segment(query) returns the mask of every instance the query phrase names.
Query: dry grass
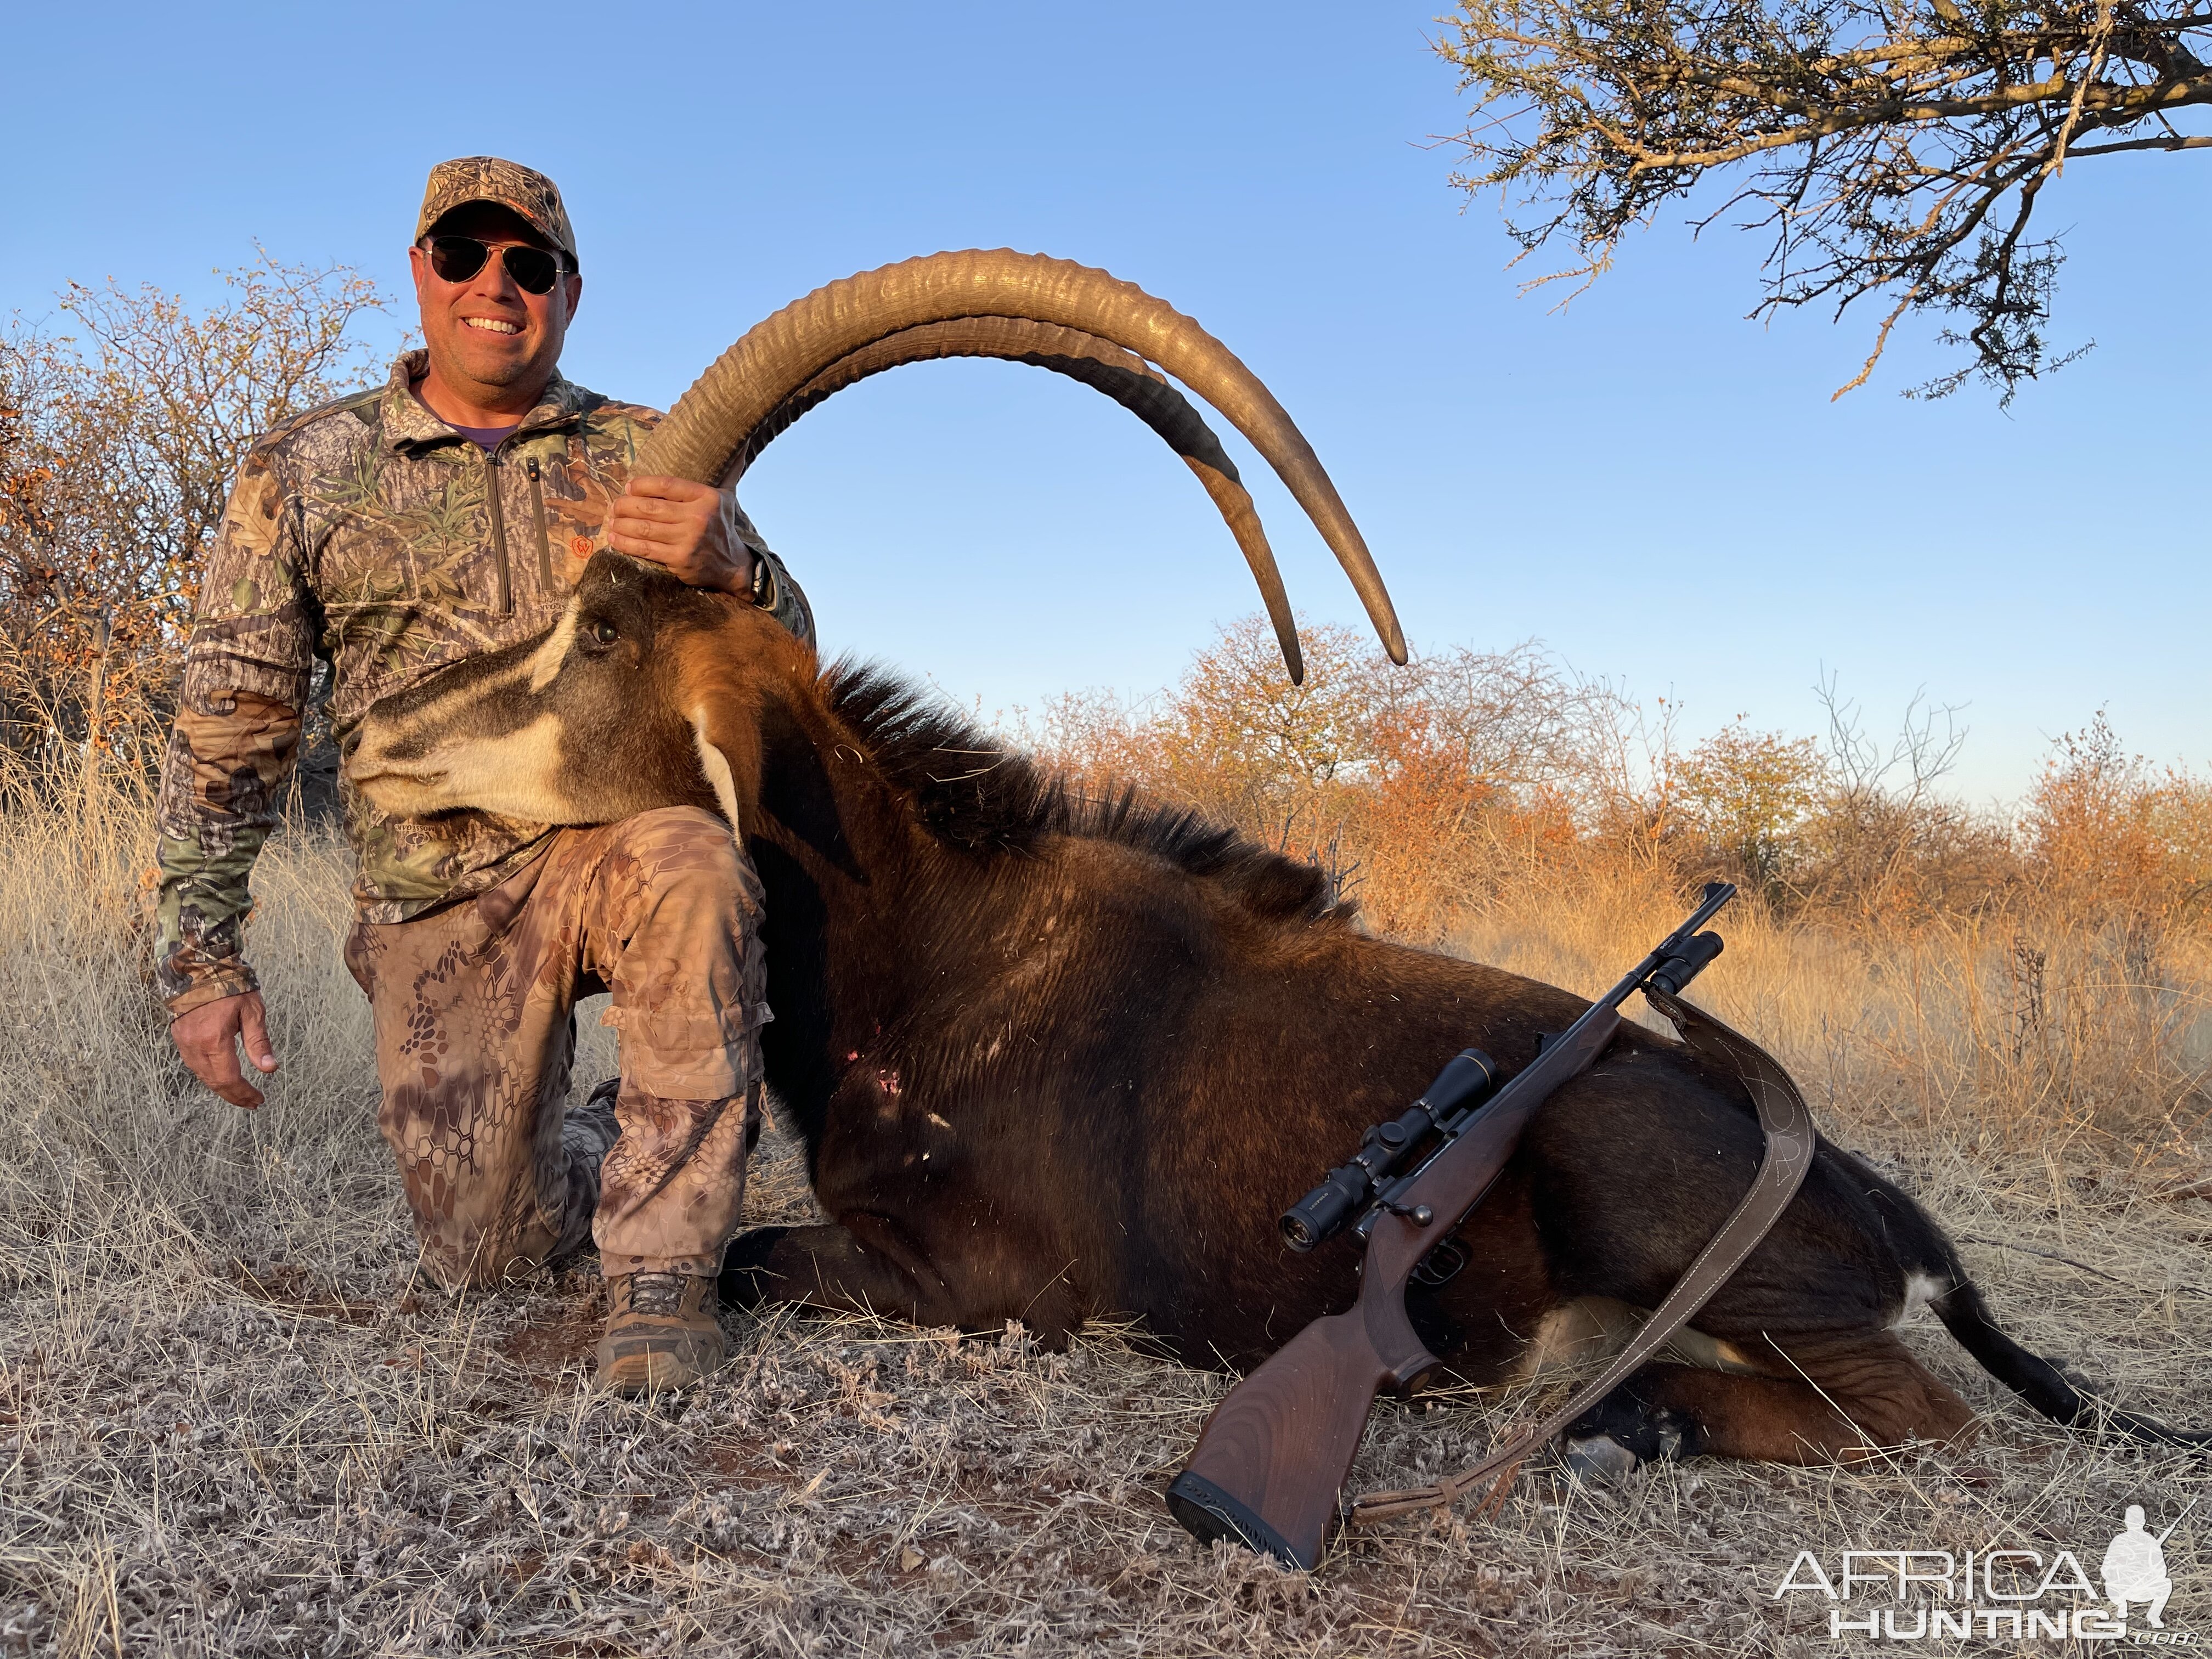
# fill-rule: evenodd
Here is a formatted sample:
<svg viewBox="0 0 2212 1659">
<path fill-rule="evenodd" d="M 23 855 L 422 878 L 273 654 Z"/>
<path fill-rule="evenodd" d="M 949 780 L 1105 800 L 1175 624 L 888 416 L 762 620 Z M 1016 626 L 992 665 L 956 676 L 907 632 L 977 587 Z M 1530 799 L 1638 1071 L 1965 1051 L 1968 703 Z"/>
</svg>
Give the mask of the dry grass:
<svg viewBox="0 0 2212 1659">
<path fill-rule="evenodd" d="M 1597 1489 L 1532 1465 L 1494 1515 L 1359 1538 L 1309 1582 L 1225 1548 L 1202 1553 L 1164 1515 L 1158 1497 L 1222 1384 L 1094 1334 L 1066 1353 L 844 1318 L 732 1318 L 735 1361 L 712 1385 L 679 1401 L 624 1405 L 587 1392 L 598 1281 L 588 1265 L 530 1291 L 453 1304 L 423 1285 L 374 1115 L 366 1009 L 336 960 L 346 908 L 343 854 L 309 835 L 282 836 L 262 861 L 254 937 L 287 1065 L 265 1109 L 244 1115 L 198 1091 L 168 1057 L 137 954 L 137 819 L 89 824 L 19 813 L 0 822 L 0 1125 L 15 1148 L 0 1183 L 0 1654 L 904 1653 L 1809 1653 L 1831 1651 L 1823 1604 L 1767 1594 L 1797 1548 L 2070 1547 L 2094 1563 L 2129 1501 L 2163 1520 L 2212 1483 L 2207 1464 L 2059 1431 L 2024 1414 L 1929 1323 L 1909 1339 L 1990 1420 L 1972 1450 L 1844 1471 L 1686 1464 Z M 2013 1328 L 2130 1406 L 2178 1419 L 2212 1418 L 2212 1203 L 2154 1200 L 2161 1185 L 2207 1172 L 2193 1072 L 2205 1059 L 2207 963 L 2171 953 L 2151 981 L 2095 939 L 2048 946 L 2038 1016 L 2027 1020 L 2006 939 L 1934 935 L 1890 953 L 1745 920 L 1707 984 L 1718 1006 L 1784 1051 L 1832 1134 L 1870 1152 L 1972 1243 L 1966 1254 Z M 1507 965 L 1589 988 L 1641 945 L 1663 900 L 1624 883 L 1487 916 L 1463 944 Z M 1384 1409 L 1356 1479 L 1392 1482 L 1469 1455 L 1534 1401 L 1493 1396 Z M 2166 1622 L 2212 1639 L 2211 1503 L 2166 1546 L 2179 1589 Z M 749 1205 L 755 1220 L 803 1217 L 810 1205 L 791 1146 L 769 1138 Z M 2148 1133 L 2125 1145 L 2094 1126 L 2113 1089 Z"/>
<path fill-rule="evenodd" d="M 2203 1137 L 2212 1120 L 2212 938 L 2175 931 L 2155 939 L 2117 925 L 2105 931 L 2036 926 L 2011 915 L 1936 920 L 1894 934 L 1812 923 L 1778 926 L 1771 912 L 1745 900 L 1722 915 L 1726 954 L 1698 989 L 1698 998 L 1777 1048 L 1816 1102 L 1829 1132 L 1908 1142 L 1929 1132 L 1978 1158 L 2035 1151 L 2063 1162 L 2078 1157 L 2125 1167 L 2149 1183 L 2205 1175 Z M 1583 862 L 1566 880 L 1524 879 L 1509 904 L 1478 913 L 1450 941 L 1462 954 L 1595 995 L 1680 917 L 1683 901 L 1656 872 Z"/>
</svg>

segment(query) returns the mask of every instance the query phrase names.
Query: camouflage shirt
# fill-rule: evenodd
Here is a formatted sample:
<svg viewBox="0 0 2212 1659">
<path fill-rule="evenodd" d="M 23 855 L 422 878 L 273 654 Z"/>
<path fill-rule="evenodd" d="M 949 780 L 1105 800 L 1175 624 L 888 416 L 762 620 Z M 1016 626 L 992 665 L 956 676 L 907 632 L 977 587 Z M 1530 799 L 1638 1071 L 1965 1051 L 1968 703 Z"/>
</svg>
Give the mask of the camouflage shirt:
<svg viewBox="0 0 2212 1659">
<path fill-rule="evenodd" d="M 554 622 L 590 554 L 604 544 L 604 523 L 657 412 L 604 398 L 557 377 L 518 428 L 489 453 L 435 417 L 410 389 L 426 365 L 419 350 L 396 362 L 388 383 L 301 415 L 259 440 L 244 461 L 205 568 L 160 797 L 158 980 L 173 1015 L 256 985 L 240 943 L 251 866 L 273 822 L 298 742 L 316 658 L 329 663 L 331 731 L 341 744 L 374 702 L 448 663 L 532 636 Z M 345 828 L 361 860 L 355 896 L 368 920 L 393 922 L 496 884 L 538 853 L 548 826 L 475 812 L 426 822 L 389 818 L 341 786 Z M 812 620 L 803 595 L 740 514 L 742 538 L 770 563 L 778 620 L 811 643 Z"/>
</svg>

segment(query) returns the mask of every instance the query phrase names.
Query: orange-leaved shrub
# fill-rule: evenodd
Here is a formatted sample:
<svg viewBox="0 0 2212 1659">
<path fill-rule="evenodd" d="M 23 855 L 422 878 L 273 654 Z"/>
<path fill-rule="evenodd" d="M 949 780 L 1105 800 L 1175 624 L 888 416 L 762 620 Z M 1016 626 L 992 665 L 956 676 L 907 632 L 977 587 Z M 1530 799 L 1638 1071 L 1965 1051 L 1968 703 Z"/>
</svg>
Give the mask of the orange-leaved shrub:
<svg viewBox="0 0 2212 1659">
<path fill-rule="evenodd" d="M 1016 738 L 1093 793 L 1127 787 L 1234 824 L 1261 842 L 1321 863 L 1376 933 L 1462 951 L 1594 992 L 1675 919 L 1698 882 L 1725 878 L 1744 890 L 1728 927 L 1732 966 L 1699 989 L 1771 1030 L 1799 1065 L 1818 1061 L 1851 1100 L 1907 1121 L 1941 1118 L 2014 1143 L 2079 1131 L 2144 1157 L 2165 1157 L 2203 1121 L 2212 1039 L 2212 783 L 2127 757 L 2101 714 L 2061 744 L 2015 815 L 1965 807 L 1939 788 L 1960 743 L 1945 711 L 1913 706 L 1893 742 L 1874 743 L 1828 687 L 1831 731 L 1821 738 L 1758 731 L 1739 720 L 1692 744 L 1679 741 L 1671 708 L 1642 708 L 1613 687 L 1579 677 L 1539 647 L 1421 653 L 1396 667 L 1348 629 L 1307 628 L 1305 684 L 1290 684 L 1262 618 L 1224 628 L 1175 686 L 1140 703 L 1071 693 L 1014 720 Z"/>
<path fill-rule="evenodd" d="M 359 384 L 375 365 L 359 325 L 386 306 L 372 283 L 349 269 L 292 267 L 267 257 L 223 276 L 225 296 L 202 310 L 151 287 L 73 286 L 58 298 L 62 323 L 45 327 L 17 318 L 0 331 L 0 784 L 31 787 L 85 760 L 142 788 L 161 754 L 200 564 L 240 463 L 252 440 L 291 415 Z"/>
</svg>

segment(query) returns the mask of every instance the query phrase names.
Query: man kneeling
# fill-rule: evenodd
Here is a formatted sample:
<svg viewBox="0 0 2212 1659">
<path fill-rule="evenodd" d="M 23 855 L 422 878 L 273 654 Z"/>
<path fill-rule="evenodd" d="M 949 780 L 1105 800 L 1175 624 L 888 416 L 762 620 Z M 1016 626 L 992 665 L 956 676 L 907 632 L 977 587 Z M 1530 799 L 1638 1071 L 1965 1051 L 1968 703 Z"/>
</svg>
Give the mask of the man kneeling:
<svg viewBox="0 0 2212 1659">
<path fill-rule="evenodd" d="M 238 1060 L 275 1072 L 262 998 L 240 950 L 249 877 L 296 750 L 315 657 L 330 663 L 331 728 L 341 743 L 373 703 L 448 664 L 532 636 L 556 619 L 592 553 L 602 546 L 664 564 L 686 582 L 749 598 L 810 641 L 813 626 L 803 596 L 726 493 L 678 478 L 629 476 L 629 459 L 659 415 L 580 388 L 556 374 L 561 347 L 582 292 L 574 236 L 552 181 L 513 162 L 474 156 L 433 170 L 410 252 L 426 348 L 401 356 L 385 385 L 298 416 L 257 441 L 243 464 L 204 575 L 161 797 L 159 975 L 179 1052 L 206 1085 L 248 1109 L 263 1100 Z M 740 1217 L 744 1162 L 758 1123 L 763 999 L 760 885 L 729 825 L 697 808 L 667 809 L 593 829 L 557 829 L 469 811 L 428 823 L 386 818 L 357 797 L 343 804 L 360 868 L 347 963 L 373 1003 L 384 1134 L 398 1160 L 428 1267 L 451 1289 L 495 1285 L 596 1239 L 611 1304 L 599 1358 L 602 1384 L 629 1393 L 690 1384 L 722 1362 L 714 1279 Z M 564 1121 L 577 997 L 605 990 L 621 1040 L 620 1088 Z"/>
</svg>

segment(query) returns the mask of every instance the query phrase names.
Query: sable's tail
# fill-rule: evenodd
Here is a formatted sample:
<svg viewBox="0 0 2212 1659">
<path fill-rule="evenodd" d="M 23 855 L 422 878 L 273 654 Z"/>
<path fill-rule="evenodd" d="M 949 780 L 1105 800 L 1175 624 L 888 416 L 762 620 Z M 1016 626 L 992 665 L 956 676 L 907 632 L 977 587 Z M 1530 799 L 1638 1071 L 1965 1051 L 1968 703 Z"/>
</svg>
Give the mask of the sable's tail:
<svg viewBox="0 0 2212 1659">
<path fill-rule="evenodd" d="M 2116 1408 L 2078 1390 L 2053 1363 L 2022 1346 L 1998 1326 L 1978 1289 L 1954 1262 L 1949 1267 L 1954 1287 L 1929 1304 L 1949 1332 L 1984 1368 L 2044 1416 L 2072 1428 L 2092 1429 L 2106 1424 L 2133 1440 L 2159 1444 L 2212 1448 L 2212 1431 L 2176 1429 L 2136 1413 Z"/>
</svg>

